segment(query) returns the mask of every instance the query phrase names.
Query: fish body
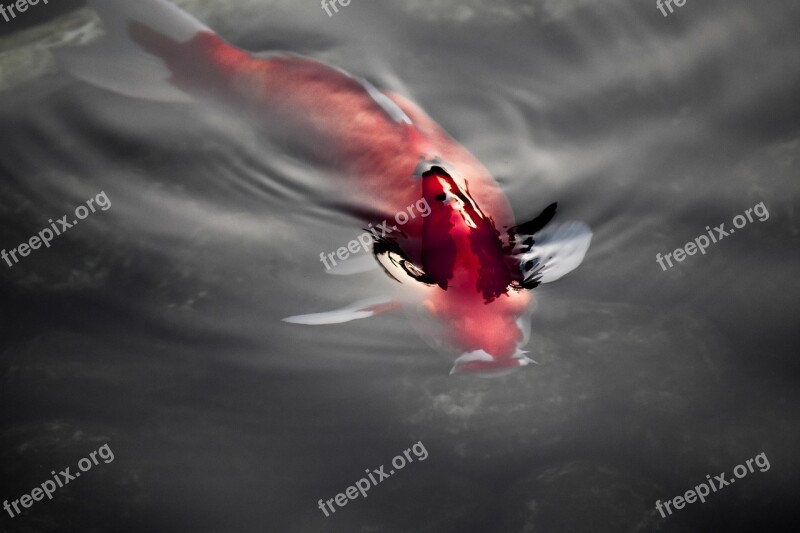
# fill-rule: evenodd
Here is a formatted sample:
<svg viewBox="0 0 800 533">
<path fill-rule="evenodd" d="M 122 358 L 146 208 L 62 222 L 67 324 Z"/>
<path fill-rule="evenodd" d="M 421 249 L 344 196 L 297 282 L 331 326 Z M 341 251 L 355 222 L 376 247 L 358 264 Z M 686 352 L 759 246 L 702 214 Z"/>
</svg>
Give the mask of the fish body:
<svg viewBox="0 0 800 533">
<path fill-rule="evenodd" d="M 513 216 L 506 198 L 486 168 L 417 106 L 408 100 L 389 92 L 379 91 L 366 82 L 316 60 L 289 54 L 278 54 L 271 57 L 258 57 L 234 47 L 209 31 L 202 31 L 185 43 L 179 43 L 139 23 L 131 23 L 129 31 L 132 39 L 145 50 L 164 61 L 170 73 L 170 83 L 190 95 L 223 103 L 264 123 L 274 123 L 314 147 L 316 154 L 342 172 L 351 182 L 342 184 L 342 189 L 350 198 L 379 207 L 384 214 L 393 215 L 420 198 L 420 182 L 413 174 L 421 161 L 437 158 L 447 161 L 462 174 L 478 192 L 477 197 L 503 225 L 513 226 Z M 404 229 L 418 234 L 422 226 L 417 222 Z"/>
<path fill-rule="evenodd" d="M 400 237 L 379 236 L 373 251 L 379 263 L 402 283 L 416 287 L 414 304 L 433 318 L 423 329 L 437 338 L 437 344 L 460 351 L 454 372 L 500 372 L 526 365 L 529 361 L 520 349 L 527 336 L 525 317 L 531 298 L 528 290 L 546 278 L 551 265 L 530 244 L 525 250 L 508 200 L 487 169 L 416 104 L 397 94 L 380 90 L 367 81 L 313 59 L 287 54 L 256 56 L 226 42 L 208 28 L 166 0 L 90 0 L 108 27 L 105 41 L 61 58 L 71 72 L 87 81 L 132 96 L 163 100 L 192 99 L 219 103 L 308 146 L 320 160 L 336 169 L 342 197 L 351 203 L 370 207 L 362 222 L 372 224 L 389 219 L 422 198 L 431 208 L 428 216 L 408 219 Z M 397 306 L 386 301 L 371 299 L 333 312 L 291 317 L 287 321 L 308 324 L 334 323 L 384 312 Z M 580 236 L 581 260 L 588 245 L 589 232 Z"/>
</svg>

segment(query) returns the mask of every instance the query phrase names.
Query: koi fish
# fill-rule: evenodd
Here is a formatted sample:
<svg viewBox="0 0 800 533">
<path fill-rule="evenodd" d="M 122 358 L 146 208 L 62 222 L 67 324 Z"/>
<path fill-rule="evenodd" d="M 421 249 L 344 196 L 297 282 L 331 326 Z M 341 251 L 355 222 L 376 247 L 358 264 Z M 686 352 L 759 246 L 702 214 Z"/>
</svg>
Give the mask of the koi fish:
<svg viewBox="0 0 800 533">
<path fill-rule="evenodd" d="M 366 299 L 338 310 L 287 317 L 285 322 L 311 325 L 340 323 L 405 308 L 419 334 L 439 348 L 460 353 L 450 373 L 502 374 L 533 362 L 522 349 L 528 339 L 532 288 L 556 280 L 580 265 L 587 251 L 593 234 L 584 223 L 549 224 L 557 209 L 554 203 L 529 222 L 517 225 L 507 198 L 487 169 L 416 104 L 398 94 L 376 88 L 371 82 L 312 59 L 284 53 L 257 56 L 230 45 L 196 19 L 166 0 L 89 0 L 104 22 L 107 35 L 95 44 L 60 53 L 60 60 L 72 74 L 90 83 L 128 96 L 163 101 L 212 101 L 255 120 L 257 124 L 278 124 L 283 133 L 306 143 L 320 159 L 339 171 L 344 200 L 361 207 L 361 220 L 372 227 L 412 203 L 423 201 L 431 208 L 428 216 L 411 218 L 398 235 L 376 235 L 372 248 L 373 262 L 399 283 L 395 296 Z"/>
</svg>

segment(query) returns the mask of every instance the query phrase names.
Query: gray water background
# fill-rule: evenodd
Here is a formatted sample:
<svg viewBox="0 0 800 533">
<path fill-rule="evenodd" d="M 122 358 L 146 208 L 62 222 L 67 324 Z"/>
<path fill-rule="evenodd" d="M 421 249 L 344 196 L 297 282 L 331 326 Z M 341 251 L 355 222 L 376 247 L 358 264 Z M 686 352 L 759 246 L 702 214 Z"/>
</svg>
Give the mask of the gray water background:
<svg viewBox="0 0 800 533">
<path fill-rule="evenodd" d="M 89 9 L 31 7 L 31 25 L 0 24 L 0 247 L 11 249 L 103 189 L 113 204 L 11 269 L 0 263 L 1 499 L 15 499 L 108 441 L 116 456 L 18 517 L 0 516 L 1 531 L 387 532 L 790 531 L 798 486 L 798 167 L 800 163 L 800 7 L 792 1 L 691 1 L 665 19 L 651 2 L 355 1 L 329 19 L 316 2 L 195 0 L 180 3 L 235 45 L 254 51 L 284 49 L 315 56 L 413 98 L 496 175 L 521 221 L 558 200 L 560 220 L 584 220 L 596 233 L 585 263 L 567 278 L 539 290 L 529 350 L 539 365 L 497 380 L 449 377 L 451 359 L 418 339 L 401 313 L 336 326 L 305 328 L 280 322 L 287 315 L 331 309 L 386 292 L 392 282 L 379 272 L 344 278 L 325 275 L 318 256 L 356 237 L 359 222 L 325 205 L 333 183 L 301 153 L 271 140 L 245 119 L 206 105 L 174 105 L 126 98 L 77 82 L 53 66 L 52 49 L 93 39 L 99 28 Z M 327 519 L 316 507 L 419 440 L 430 453 Z M 762 452 L 772 465 L 665 519 L 653 507 Z M 761 202 L 771 214 L 664 273 L 654 255 L 671 251 Z"/>
</svg>

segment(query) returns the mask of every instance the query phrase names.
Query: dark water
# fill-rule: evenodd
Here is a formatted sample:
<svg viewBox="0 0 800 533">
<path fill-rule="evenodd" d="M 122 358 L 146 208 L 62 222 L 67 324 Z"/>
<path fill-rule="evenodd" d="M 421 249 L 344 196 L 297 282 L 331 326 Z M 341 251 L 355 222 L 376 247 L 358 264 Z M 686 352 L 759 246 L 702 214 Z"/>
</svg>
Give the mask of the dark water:
<svg viewBox="0 0 800 533">
<path fill-rule="evenodd" d="M 392 282 L 379 271 L 348 277 L 326 275 L 318 257 L 357 236 L 358 222 L 328 206 L 331 178 L 302 154 L 266 135 L 244 119 L 205 105 L 176 105 L 125 98 L 76 81 L 52 66 L 51 49 L 91 39 L 98 29 L 89 9 L 50 16 L 42 5 L 30 9 L 42 22 L 14 28 L 0 19 L 0 173 L 0 245 L 8 251 L 103 190 L 112 203 L 11 268 L 0 262 L 2 357 L 1 499 L 14 500 L 107 442 L 115 455 L 14 519 L 1 511 L 1 531 L 404 532 L 620 532 L 791 531 L 798 485 L 798 306 L 800 123 L 800 9 L 795 2 L 692 1 L 664 18 L 653 2 L 515 1 L 355 1 L 329 18 L 316 2 L 196 0 L 180 3 L 231 42 L 250 50 L 285 49 L 312 55 L 403 93 L 417 102 L 494 172 L 521 220 L 557 200 L 561 217 L 587 221 L 596 235 L 583 265 L 568 277 L 538 290 L 529 351 L 539 365 L 496 380 L 448 377 L 452 360 L 417 338 L 402 313 L 314 329 L 283 323 L 284 316 L 336 308 L 386 291 Z M 327 519 L 317 506 L 420 440 L 428 453 Z M 763 452 L 771 465 L 663 519 L 654 507 Z M 769 215 L 665 271 L 654 260 L 735 217 L 762 202 Z"/>
</svg>

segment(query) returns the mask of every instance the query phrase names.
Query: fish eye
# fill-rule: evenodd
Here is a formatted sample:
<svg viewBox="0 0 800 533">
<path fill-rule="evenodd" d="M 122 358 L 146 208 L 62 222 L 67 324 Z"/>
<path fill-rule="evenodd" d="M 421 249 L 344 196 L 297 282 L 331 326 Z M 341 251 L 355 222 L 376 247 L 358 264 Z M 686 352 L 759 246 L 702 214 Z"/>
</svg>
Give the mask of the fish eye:
<svg viewBox="0 0 800 533">
<path fill-rule="evenodd" d="M 443 201 L 446 199 L 446 195 L 445 193 L 441 193 L 435 196 L 435 200 L 444 202 Z"/>
</svg>

